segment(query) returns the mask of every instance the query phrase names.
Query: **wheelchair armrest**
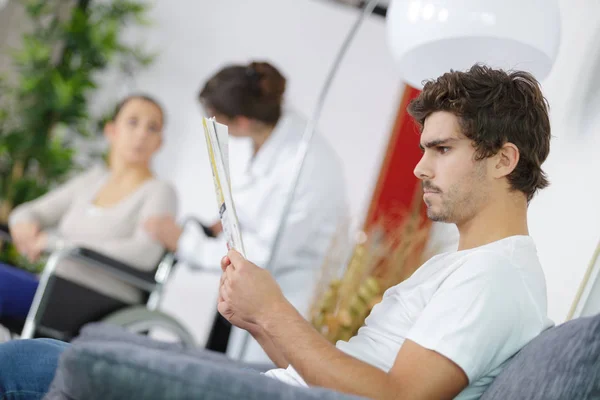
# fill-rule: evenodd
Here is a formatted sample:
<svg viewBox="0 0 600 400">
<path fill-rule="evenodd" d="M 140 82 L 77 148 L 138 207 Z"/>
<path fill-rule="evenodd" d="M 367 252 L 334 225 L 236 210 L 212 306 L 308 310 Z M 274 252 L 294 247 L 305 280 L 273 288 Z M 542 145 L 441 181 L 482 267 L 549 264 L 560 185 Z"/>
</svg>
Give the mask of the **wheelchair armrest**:
<svg viewBox="0 0 600 400">
<path fill-rule="evenodd" d="M 61 253 L 61 258 L 77 258 L 94 267 L 99 267 L 117 278 L 145 291 L 152 291 L 156 283 L 155 278 L 156 268 L 152 271 L 142 271 L 132 266 L 87 248 L 77 247 L 69 250 L 67 254 Z M 0 224 L 0 241 L 12 242 L 8 225 Z"/>
<path fill-rule="evenodd" d="M 88 265 L 100 268 L 118 279 L 128 283 L 137 288 L 148 291 L 152 291 L 156 284 L 155 278 L 156 270 L 148 271 L 142 271 L 132 266 L 87 248 L 82 247 L 72 248 L 69 254 L 69 258 L 76 258 L 82 260 Z"/>
</svg>

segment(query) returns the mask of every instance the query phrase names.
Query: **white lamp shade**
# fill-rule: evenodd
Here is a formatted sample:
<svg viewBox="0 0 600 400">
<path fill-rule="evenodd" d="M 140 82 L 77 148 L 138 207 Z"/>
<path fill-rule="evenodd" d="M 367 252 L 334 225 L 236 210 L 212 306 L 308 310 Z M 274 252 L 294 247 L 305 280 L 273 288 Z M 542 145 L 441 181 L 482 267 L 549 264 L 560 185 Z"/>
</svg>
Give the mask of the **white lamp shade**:
<svg viewBox="0 0 600 400">
<path fill-rule="evenodd" d="M 560 41 L 560 16 L 558 0 L 394 0 L 389 7 L 387 17 L 387 31 L 389 46 L 405 81 L 414 87 L 421 88 L 423 80 L 435 78 L 452 69 L 464 71 L 476 63 L 482 63 L 496 68 L 525 70 L 531 72 L 540 82 L 549 74 L 557 54 Z"/>
</svg>

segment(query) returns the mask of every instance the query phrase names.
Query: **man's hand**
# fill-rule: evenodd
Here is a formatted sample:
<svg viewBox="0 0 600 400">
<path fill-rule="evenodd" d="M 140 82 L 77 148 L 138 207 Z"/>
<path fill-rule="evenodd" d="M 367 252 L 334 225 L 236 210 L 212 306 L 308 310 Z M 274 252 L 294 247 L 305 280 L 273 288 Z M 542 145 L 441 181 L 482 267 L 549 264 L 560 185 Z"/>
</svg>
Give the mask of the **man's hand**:
<svg viewBox="0 0 600 400">
<path fill-rule="evenodd" d="M 224 257 L 221 262 L 223 273 L 221 277 L 218 304 L 218 310 L 224 317 L 234 325 L 249 332 L 260 345 L 272 361 L 280 368 L 287 368 L 289 364 L 281 351 L 275 345 L 259 322 L 252 322 L 255 318 L 241 318 L 242 312 L 238 313 L 233 305 L 239 301 L 243 301 L 244 295 L 248 290 L 245 286 L 237 292 L 233 293 L 232 282 L 234 287 L 239 288 L 238 279 L 248 276 L 259 280 L 261 276 L 265 279 L 255 292 L 262 293 L 266 297 L 262 300 L 252 297 L 253 302 L 259 302 L 257 307 L 250 307 L 254 309 L 268 308 L 280 301 L 284 304 L 288 304 L 270 274 L 244 259 L 240 254 L 234 251 L 230 251 L 228 256 Z M 259 301 L 271 302 L 273 303 L 265 303 L 261 306 Z M 230 257 L 236 261 L 233 266 Z M 252 296 L 258 293 L 252 293 L 252 285 L 250 289 Z M 252 315 L 261 313 L 251 312 Z M 280 310 L 286 310 L 283 306 Z M 248 281 L 242 283 L 247 285 Z M 244 311 L 248 312 L 245 306 Z"/>
<path fill-rule="evenodd" d="M 230 251 L 220 264 L 224 271 L 221 281 L 218 306 L 219 312 L 233 324 L 243 329 L 249 330 L 280 368 L 285 368 L 290 363 L 308 384 L 375 399 L 453 399 L 468 385 L 468 378 L 458 365 L 440 354 L 407 340 L 402 345 L 392 368 L 388 373 L 340 351 L 315 330 L 283 296 L 280 289 L 268 272 L 247 261 L 238 252 Z"/>
<path fill-rule="evenodd" d="M 223 271 L 219 292 L 218 311 L 235 326 L 250 331 L 263 329 L 265 324 L 270 320 L 276 320 L 278 314 L 287 312 L 292 305 L 285 299 L 280 288 L 269 272 L 244 259 L 237 251 L 231 250 L 221 263 Z"/>
<path fill-rule="evenodd" d="M 177 243 L 183 231 L 183 229 L 178 225 L 173 217 L 169 215 L 165 215 L 159 216 L 150 217 L 145 221 L 144 226 L 149 235 L 162 244 L 169 250 L 173 252 L 177 250 Z"/>
<path fill-rule="evenodd" d="M 27 256 L 30 250 L 34 245 L 37 237 L 40 232 L 40 228 L 38 224 L 29 222 L 24 222 L 22 223 L 18 223 L 13 225 L 9 228 L 12 240 L 19 253 L 23 255 Z"/>
</svg>

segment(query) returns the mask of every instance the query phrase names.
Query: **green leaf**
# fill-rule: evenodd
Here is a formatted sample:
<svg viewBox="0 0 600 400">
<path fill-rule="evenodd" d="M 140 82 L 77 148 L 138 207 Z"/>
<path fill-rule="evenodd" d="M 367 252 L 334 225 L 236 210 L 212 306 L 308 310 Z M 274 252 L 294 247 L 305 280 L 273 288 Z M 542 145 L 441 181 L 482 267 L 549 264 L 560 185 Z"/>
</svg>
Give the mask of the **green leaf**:
<svg viewBox="0 0 600 400">
<path fill-rule="evenodd" d="M 52 75 L 51 81 L 53 86 L 55 97 L 55 107 L 60 110 L 64 109 L 66 107 L 72 102 L 74 88 L 71 81 L 65 80 L 56 70 Z"/>
<path fill-rule="evenodd" d="M 31 136 L 22 131 L 15 130 L 2 135 L 1 139 L 2 145 L 10 154 L 18 154 L 22 152 L 30 146 L 31 142 Z"/>
<path fill-rule="evenodd" d="M 47 14 L 52 11 L 52 6 L 50 1 L 38 0 L 22 0 L 26 9 L 27 13 L 30 17 L 35 17 L 39 18 Z"/>
<path fill-rule="evenodd" d="M 128 24 L 147 25 L 148 4 L 144 1 L 119 0 L 91 1 L 85 10 L 76 6 L 69 15 L 59 14 L 63 0 L 21 0 L 34 28 L 22 36 L 22 47 L 10 53 L 14 65 L 15 79 L 7 80 L 0 78 L 0 196 L 10 196 L 11 203 L 15 205 L 38 196 L 65 179 L 74 168 L 74 156 L 76 151 L 68 140 L 75 134 L 84 137 L 91 136 L 90 129 L 96 133 L 102 130 L 103 125 L 96 127 L 97 121 L 90 116 L 88 110 L 88 100 L 97 88 L 96 79 L 108 66 L 116 66 L 125 61 L 135 68 L 149 65 L 157 56 L 139 46 L 122 44 L 122 32 Z M 25 166 L 24 175 L 14 183 L 10 178 L 12 169 L 16 162 Z"/>
<path fill-rule="evenodd" d="M 13 52 L 13 58 L 17 66 L 23 67 L 27 67 L 28 65 L 45 64 L 49 62 L 52 53 L 52 49 L 50 45 L 44 42 L 42 38 L 34 36 L 32 33 L 24 35 L 21 49 Z"/>
<path fill-rule="evenodd" d="M 14 201 L 15 205 L 30 201 L 46 193 L 48 189 L 47 186 L 31 177 L 25 177 L 13 183 L 14 189 Z"/>
</svg>

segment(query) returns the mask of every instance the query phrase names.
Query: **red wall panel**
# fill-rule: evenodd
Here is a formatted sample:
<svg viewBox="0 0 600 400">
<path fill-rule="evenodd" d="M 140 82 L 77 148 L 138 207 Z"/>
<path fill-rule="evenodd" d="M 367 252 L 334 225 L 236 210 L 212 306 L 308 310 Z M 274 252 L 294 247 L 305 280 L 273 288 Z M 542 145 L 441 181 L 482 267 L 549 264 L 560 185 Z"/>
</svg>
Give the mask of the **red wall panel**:
<svg viewBox="0 0 600 400">
<path fill-rule="evenodd" d="M 416 125 L 413 120 L 408 114 L 406 109 L 410 101 L 419 95 L 420 91 L 407 85 L 402 96 L 396 120 L 388 145 L 385 157 L 365 222 L 365 229 L 369 228 L 381 218 L 385 216 L 397 215 L 399 210 L 408 211 L 413 203 L 419 187 L 418 179 L 414 176 L 413 171 L 422 154 L 419 145 L 420 136 Z"/>
</svg>

